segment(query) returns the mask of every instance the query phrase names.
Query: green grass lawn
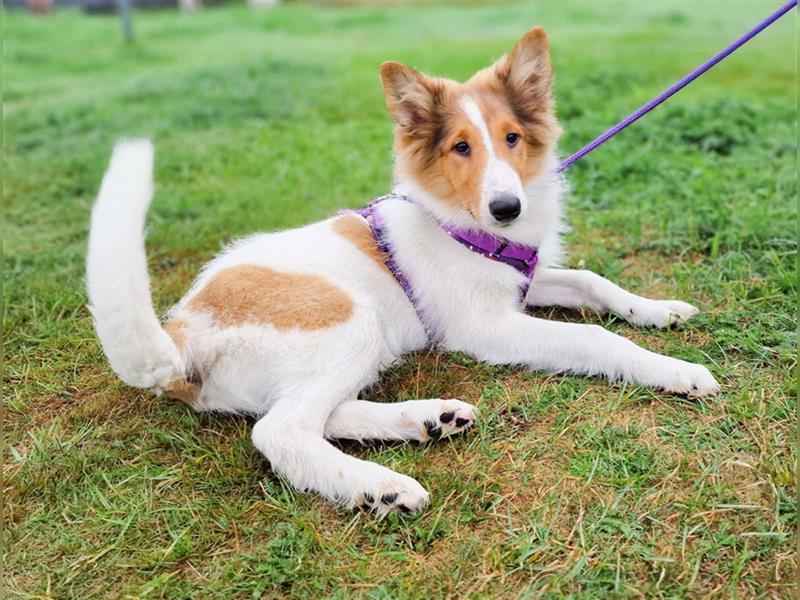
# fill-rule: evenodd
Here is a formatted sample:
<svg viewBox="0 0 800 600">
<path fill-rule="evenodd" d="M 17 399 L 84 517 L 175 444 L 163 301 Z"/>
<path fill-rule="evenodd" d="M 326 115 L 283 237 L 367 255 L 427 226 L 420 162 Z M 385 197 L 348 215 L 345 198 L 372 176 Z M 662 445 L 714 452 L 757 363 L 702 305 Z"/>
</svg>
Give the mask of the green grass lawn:
<svg viewBox="0 0 800 600">
<path fill-rule="evenodd" d="M 425 447 L 344 445 L 348 451 L 415 477 L 432 492 L 432 507 L 420 517 L 377 520 L 290 490 L 250 444 L 248 419 L 202 414 L 124 386 L 111 374 L 92 330 L 82 280 L 89 211 L 115 138 L 151 135 L 157 146 L 157 193 L 149 218 L 148 247 L 156 302 L 162 311 L 181 296 L 200 266 L 230 239 L 254 231 L 291 227 L 329 216 L 339 207 L 360 205 L 389 189 L 391 127 L 377 73 L 381 61 L 396 59 L 433 73 L 463 79 L 504 52 L 530 25 L 543 24 L 551 35 L 563 153 L 568 154 L 681 76 L 776 7 L 779 1 L 734 3 L 640 2 L 335 8 L 288 6 L 264 13 L 229 7 L 188 16 L 168 11 L 135 14 L 136 45 L 122 45 L 117 19 L 61 12 L 47 17 L 6 14 L 4 187 L 5 243 L 4 302 L 5 339 L 4 578 L 9 597 L 275 598 L 644 597 L 790 598 L 796 591 L 797 454 L 795 442 L 796 179 L 794 25 L 790 16 L 675 98 L 571 170 L 569 265 L 590 268 L 643 295 L 682 298 L 704 310 L 681 331 L 636 330 L 614 318 L 550 310 L 550 318 L 596 321 L 654 350 L 708 365 L 724 387 L 721 396 L 696 402 L 638 387 L 484 366 L 460 355 L 417 355 L 391 370 L 370 395 L 379 400 L 456 396 L 481 407 L 481 423 L 465 437 Z"/>
</svg>

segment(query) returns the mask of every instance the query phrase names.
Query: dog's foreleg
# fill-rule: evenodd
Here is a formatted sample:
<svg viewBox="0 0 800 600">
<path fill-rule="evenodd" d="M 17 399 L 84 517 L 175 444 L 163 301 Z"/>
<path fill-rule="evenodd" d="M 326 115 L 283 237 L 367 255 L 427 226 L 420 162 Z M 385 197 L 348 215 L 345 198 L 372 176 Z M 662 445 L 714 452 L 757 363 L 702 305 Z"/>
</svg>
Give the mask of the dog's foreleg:
<svg viewBox="0 0 800 600">
<path fill-rule="evenodd" d="M 624 338 L 595 325 L 564 323 L 538 319 L 519 312 L 503 312 L 483 320 L 479 326 L 465 333 L 454 343 L 448 344 L 450 350 L 462 350 L 481 360 L 496 364 L 523 364 L 533 369 L 557 372 L 570 372 L 584 374 L 602 375 L 610 379 L 639 383 L 676 393 L 697 396 L 712 394 L 719 390 L 719 386 L 709 371 L 703 366 L 653 353 Z"/>
<path fill-rule="evenodd" d="M 667 327 L 679 324 L 696 314 L 699 310 L 691 305 L 678 300 L 654 300 L 635 295 L 591 271 L 544 268 L 536 271 L 527 299 L 527 305 L 536 307 L 557 305 L 569 308 L 578 308 L 585 307 L 598 312 L 613 312 L 633 325 L 644 326 Z"/>
<path fill-rule="evenodd" d="M 421 509 L 428 503 L 428 493 L 417 481 L 380 465 L 355 458 L 340 451 L 323 438 L 324 423 L 331 411 L 323 409 L 326 403 L 307 398 L 282 398 L 253 426 L 252 439 L 255 446 L 270 462 L 273 469 L 284 476 L 296 489 L 313 491 L 332 501 L 351 507 L 359 505 L 382 514 L 390 511 L 413 512 Z"/>
<path fill-rule="evenodd" d="M 355 400 L 342 402 L 334 409 L 325 425 L 325 437 L 331 439 L 406 441 L 428 442 L 459 433 L 467 429 L 474 423 L 476 416 L 476 409 L 471 405 L 458 400 L 444 399 L 428 399 L 389 403 L 383 403 Z"/>
</svg>

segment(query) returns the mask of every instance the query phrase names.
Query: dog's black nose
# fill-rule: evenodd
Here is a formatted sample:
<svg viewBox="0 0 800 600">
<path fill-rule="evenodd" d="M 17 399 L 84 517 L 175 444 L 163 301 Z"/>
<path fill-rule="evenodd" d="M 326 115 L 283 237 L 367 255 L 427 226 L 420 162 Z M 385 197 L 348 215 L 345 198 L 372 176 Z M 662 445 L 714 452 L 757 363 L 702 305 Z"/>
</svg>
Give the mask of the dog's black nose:
<svg viewBox="0 0 800 600">
<path fill-rule="evenodd" d="M 511 194 L 499 194 L 490 202 L 489 207 L 490 213 L 498 222 L 505 223 L 509 222 L 518 217 L 521 211 L 521 203 L 518 197 Z"/>
</svg>

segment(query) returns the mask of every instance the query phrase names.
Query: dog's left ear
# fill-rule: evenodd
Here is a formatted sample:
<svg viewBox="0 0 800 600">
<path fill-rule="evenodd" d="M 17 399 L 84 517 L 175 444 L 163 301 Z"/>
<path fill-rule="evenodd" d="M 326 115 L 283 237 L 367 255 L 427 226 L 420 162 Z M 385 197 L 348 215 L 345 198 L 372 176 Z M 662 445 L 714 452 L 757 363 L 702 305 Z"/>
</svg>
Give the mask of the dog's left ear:
<svg viewBox="0 0 800 600">
<path fill-rule="evenodd" d="M 507 91 L 524 114 L 530 115 L 538 109 L 548 105 L 551 99 L 551 90 L 553 78 L 547 35 L 543 28 L 535 27 L 529 31 L 519 40 L 510 53 L 499 60 L 494 65 L 496 76 L 505 86 Z"/>
</svg>

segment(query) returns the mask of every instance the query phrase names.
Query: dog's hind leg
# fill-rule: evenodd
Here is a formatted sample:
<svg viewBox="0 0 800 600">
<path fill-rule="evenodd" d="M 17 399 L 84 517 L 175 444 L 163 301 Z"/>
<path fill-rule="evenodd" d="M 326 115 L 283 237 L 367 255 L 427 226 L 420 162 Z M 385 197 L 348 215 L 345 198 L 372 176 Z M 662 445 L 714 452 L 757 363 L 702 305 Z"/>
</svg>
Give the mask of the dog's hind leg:
<svg viewBox="0 0 800 600">
<path fill-rule="evenodd" d="M 335 405 L 312 394 L 305 394 L 301 396 L 281 398 L 255 425 L 252 432 L 253 443 L 270 462 L 274 470 L 286 477 L 293 486 L 302 491 L 313 491 L 334 502 L 350 507 L 358 505 L 383 514 L 387 512 L 416 512 L 428 504 L 428 493 L 418 482 L 411 478 L 374 463 L 361 460 L 343 453 L 323 438 L 325 423 L 330 413 L 325 407 Z"/>
<path fill-rule="evenodd" d="M 325 425 L 324 434 L 326 438 L 335 439 L 405 441 L 428 442 L 463 432 L 474 423 L 477 411 L 472 405 L 453 399 L 427 399 L 390 403 L 382 403 L 359 400 L 346 401 L 338 405 L 330 415 Z"/>
<path fill-rule="evenodd" d="M 655 300 L 642 297 L 627 291 L 599 275 L 587 270 L 575 270 L 544 268 L 536 271 L 526 303 L 531 306 L 560 306 L 568 308 L 578 308 L 585 307 L 598 312 L 613 312 L 633 325 L 657 327 L 661 328 L 679 324 L 696 314 L 699 309 L 687 303 L 677 300 Z"/>
</svg>

